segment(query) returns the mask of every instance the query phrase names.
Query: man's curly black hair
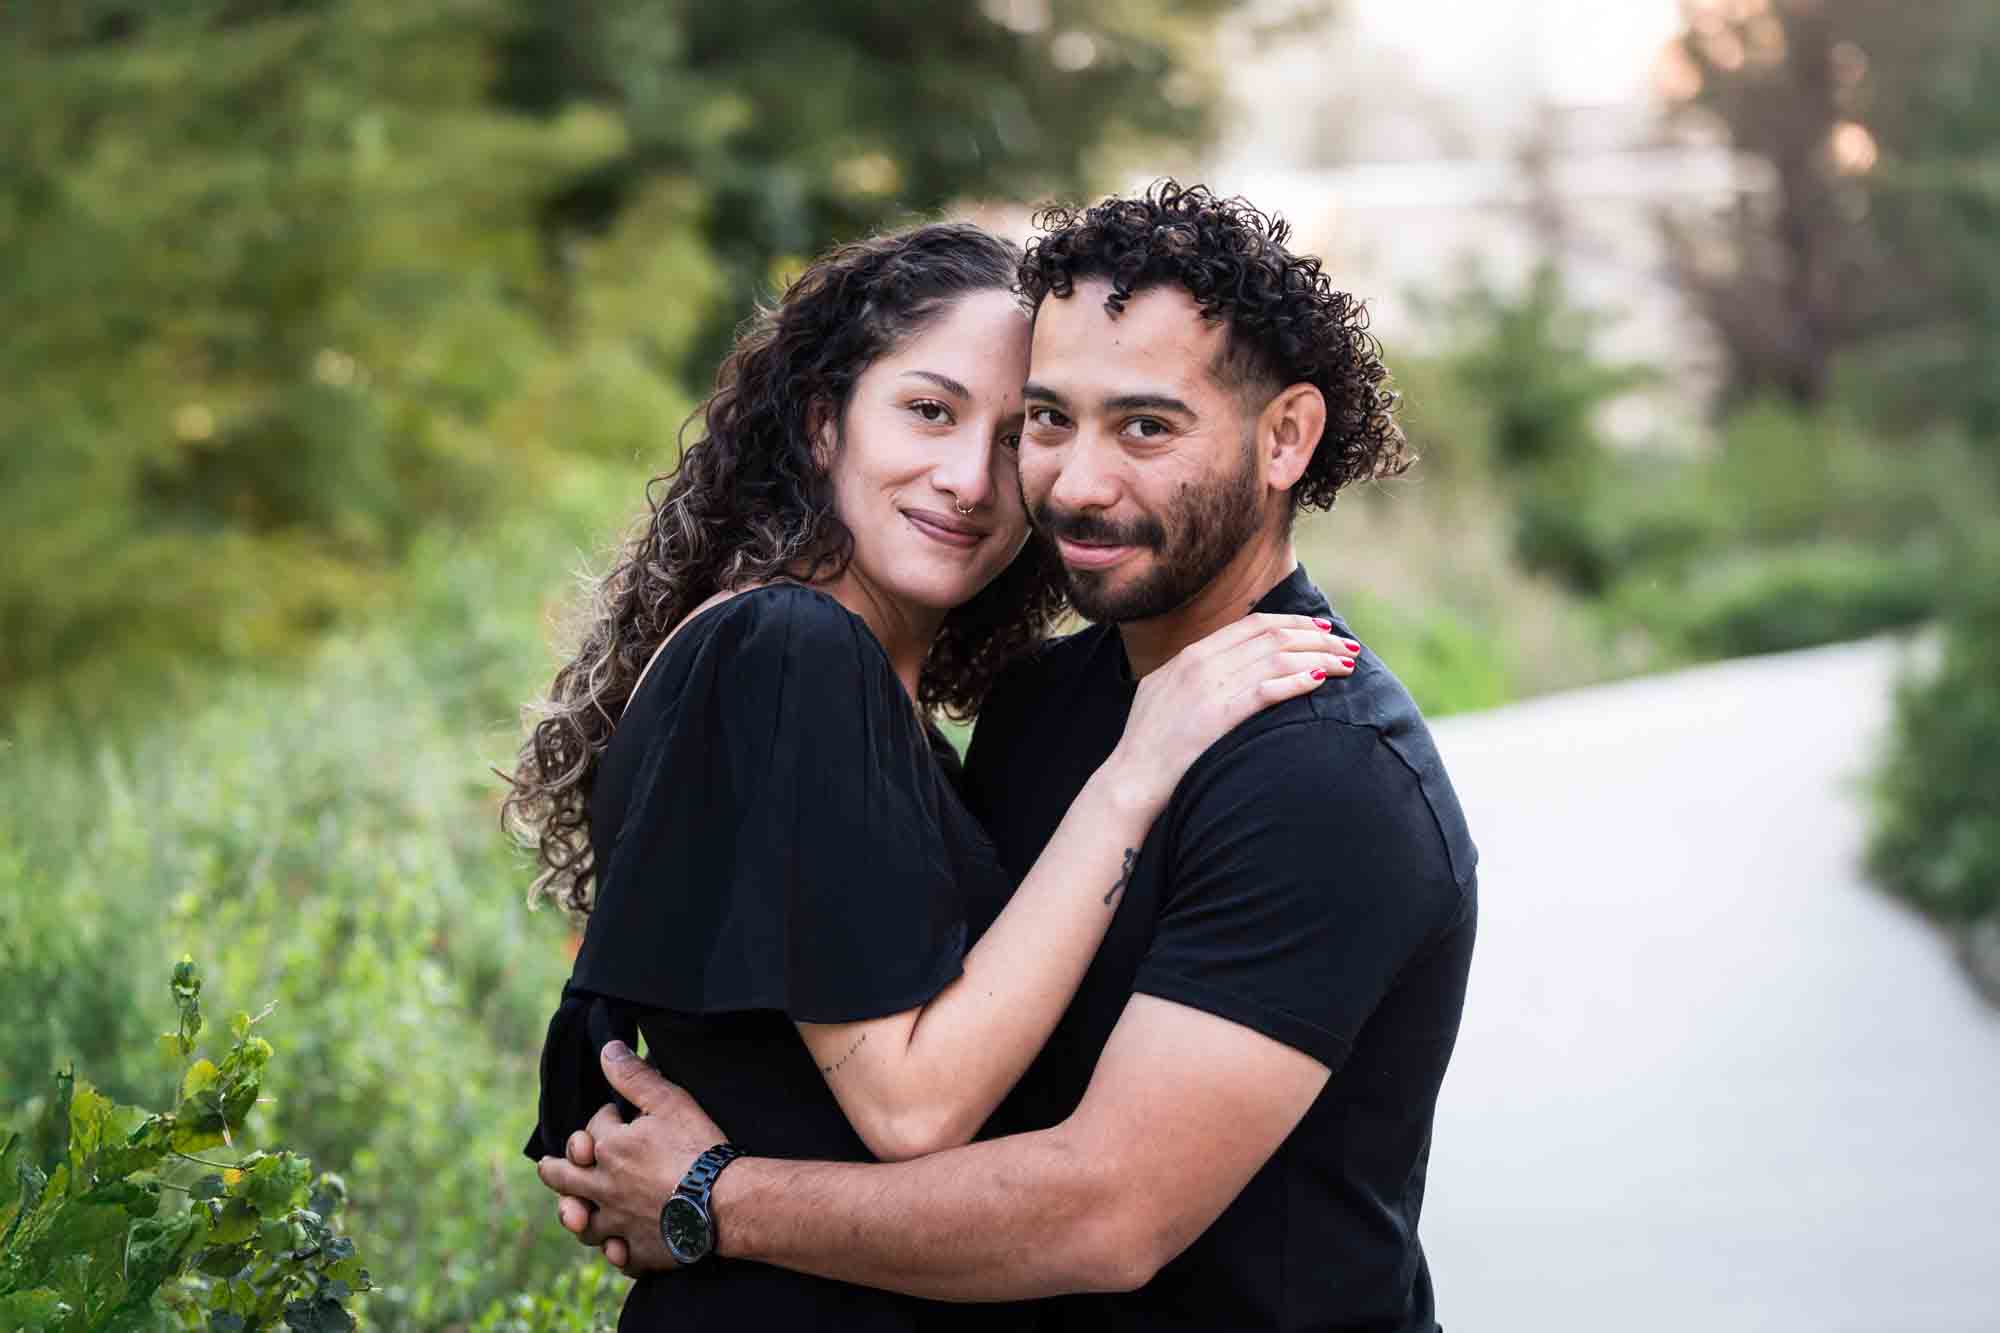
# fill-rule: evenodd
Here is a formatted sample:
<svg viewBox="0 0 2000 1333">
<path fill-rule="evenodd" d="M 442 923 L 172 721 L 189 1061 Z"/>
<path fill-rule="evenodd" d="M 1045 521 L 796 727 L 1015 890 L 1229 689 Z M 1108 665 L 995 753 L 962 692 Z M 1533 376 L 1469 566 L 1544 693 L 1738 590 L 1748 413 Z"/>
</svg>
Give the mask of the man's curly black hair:
<svg viewBox="0 0 2000 1333">
<path fill-rule="evenodd" d="M 1067 298 L 1081 280 L 1107 279 L 1112 287 L 1105 306 L 1115 316 L 1140 291 L 1167 283 L 1185 288 L 1206 318 L 1226 322 L 1229 337 L 1217 373 L 1222 382 L 1260 404 L 1291 383 L 1309 383 L 1320 389 L 1328 409 L 1325 430 L 1310 466 L 1292 491 L 1293 508 L 1330 509 L 1339 490 L 1350 483 L 1402 475 L 1415 461 L 1395 416 L 1399 400 L 1360 301 L 1332 287 L 1317 257 L 1288 252 L 1289 224 L 1239 198 L 1220 198 L 1205 185 L 1182 186 L 1169 178 L 1134 198 L 1108 198 L 1090 208 L 1047 206 L 1033 220 L 1045 233 L 1029 243 L 1019 269 L 1022 292 L 1035 308 L 1047 297 Z"/>
</svg>

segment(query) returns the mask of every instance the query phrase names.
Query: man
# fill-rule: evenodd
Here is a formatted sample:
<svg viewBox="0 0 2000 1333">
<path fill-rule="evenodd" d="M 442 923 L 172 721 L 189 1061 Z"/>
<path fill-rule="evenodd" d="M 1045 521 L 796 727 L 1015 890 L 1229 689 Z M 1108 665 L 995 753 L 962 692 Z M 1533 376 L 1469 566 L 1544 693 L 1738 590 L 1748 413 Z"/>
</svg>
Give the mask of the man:
<svg viewBox="0 0 2000 1333">
<path fill-rule="evenodd" d="M 920 1296 L 985 1301 L 1047 1296 L 1044 1324 L 1093 1329 L 1319 1328 L 1417 1333 L 1435 1329 L 1431 1281 L 1416 1234 L 1436 1095 L 1455 1039 L 1475 928 L 1475 853 L 1429 735 L 1408 695 L 1380 663 L 1364 659 L 1351 679 L 1255 716 L 1204 755 L 1105 897 L 1123 895 L 1105 943 L 1055 1035 L 989 1128 L 1006 1135 L 901 1164 L 808 1163 L 743 1157 L 715 1175 L 707 1205 L 717 1252 Z M 1385 372 L 1358 306 L 1331 289 L 1316 259 L 1288 254 L 1285 227 L 1241 203 L 1166 183 L 1138 197 L 1052 214 L 1023 264 L 1023 292 L 1037 306 L 1019 479 L 1036 526 L 1058 542 L 1077 608 L 1099 625 L 1048 647 L 1004 680 L 984 709 L 967 761 L 967 792 L 1011 869 L 1024 872 L 1121 732 L 1137 679 L 1219 625 L 1254 609 L 1337 618 L 1295 562 L 1290 531 L 1298 508 L 1327 508 L 1342 486 L 1409 466 Z M 697 1155 L 726 1137 L 686 1096 L 614 1043 L 604 1061 L 613 1086 L 646 1113 L 626 1126 L 610 1107 L 540 1170 L 567 1225 L 633 1271 L 667 1263 L 660 1212 Z"/>
</svg>

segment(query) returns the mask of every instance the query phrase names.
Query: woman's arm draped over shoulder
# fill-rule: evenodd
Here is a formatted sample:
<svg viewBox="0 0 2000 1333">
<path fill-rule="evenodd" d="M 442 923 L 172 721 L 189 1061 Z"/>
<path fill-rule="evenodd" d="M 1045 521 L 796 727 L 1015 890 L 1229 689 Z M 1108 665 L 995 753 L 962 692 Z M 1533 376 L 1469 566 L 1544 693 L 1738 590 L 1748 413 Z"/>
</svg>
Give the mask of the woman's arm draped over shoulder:
<svg viewBox="0 0 2000 1333">
<path fill-rule="evenodd" d="M 1309 618 L 1251 615 L 1189 648 L 1143 681 L 1120 745 L 1084 787 L 1009 905 L 963 961 L 962 973 L 926 1002 L 901 1012 L 846 1022 L 799 1022 L 799 1029 L 844 1113 L 870 1151 L 883 1160 L 902 1160 L 969 1142 L 1050 1036 L 1100 944 L 1146 832 L 1189 765 L 1228 730 L 1263 707 L 1308 692 L 1329 675 L 1346 675 L 1338 642 Z"/>
</svg>

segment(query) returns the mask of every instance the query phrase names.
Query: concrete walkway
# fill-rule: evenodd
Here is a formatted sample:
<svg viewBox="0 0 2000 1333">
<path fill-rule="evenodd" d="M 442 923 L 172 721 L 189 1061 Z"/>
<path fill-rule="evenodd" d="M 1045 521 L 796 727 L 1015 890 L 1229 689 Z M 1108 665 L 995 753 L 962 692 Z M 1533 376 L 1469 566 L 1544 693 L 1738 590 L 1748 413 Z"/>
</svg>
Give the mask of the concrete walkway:
<svg viewBox="0 0 2000 1333">
<path fill-rule="evenodd" d="M 1437 725 L 1438 739 L 1481 850 L 1482 921 L 1465 1022 L 1439 1109 L 1424 1223 L 1442 1321 L 1451 1333 L 1734 1333 L 1987 1333 L 2000 1328 L 2000 1016 L 1980 1000 L 1937 933 L 1863 883 L 1857 864 L 1866 821 L 1858 786 L 1882 740 L 1900 645 L 1879 641 L 1729 664 L 1554 697 Z"/>
</svg>

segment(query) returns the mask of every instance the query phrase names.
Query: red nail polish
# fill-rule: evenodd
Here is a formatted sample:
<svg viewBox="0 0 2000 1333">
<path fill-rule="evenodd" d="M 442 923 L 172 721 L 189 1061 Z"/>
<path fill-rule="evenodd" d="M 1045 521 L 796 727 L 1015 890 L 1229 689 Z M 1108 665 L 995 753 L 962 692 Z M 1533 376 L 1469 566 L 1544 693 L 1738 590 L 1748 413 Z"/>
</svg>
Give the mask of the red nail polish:
<svg viewBox="0 0 2000 1333">
<path fill-rule="evenodd" d="M 1362 646 L 1351 640 L 1343 640 L 1344 645 L 1350 653 L 1358 654 Z"/>
<path fill-rule="evenodd" d="M 1316 668 L 1311 673 L 1312 678 L 1316 680 L 1324 680 L 1327 674 L 1325 670 Z"/>
<path fill-rule="evenodd" d="M 1331 632 L 1332 628 L 1331 622 L 1327 620 L 1315 618 L 1314 623 L 1323 630 Z"/>
<path fill-rule="evenodd" d="M 1343 667 L 1351 669 L 1355 666 L 1355 660 L 1351 658 L 1342 658 L 1340 660 Z"/>
</svg>

